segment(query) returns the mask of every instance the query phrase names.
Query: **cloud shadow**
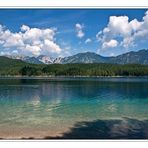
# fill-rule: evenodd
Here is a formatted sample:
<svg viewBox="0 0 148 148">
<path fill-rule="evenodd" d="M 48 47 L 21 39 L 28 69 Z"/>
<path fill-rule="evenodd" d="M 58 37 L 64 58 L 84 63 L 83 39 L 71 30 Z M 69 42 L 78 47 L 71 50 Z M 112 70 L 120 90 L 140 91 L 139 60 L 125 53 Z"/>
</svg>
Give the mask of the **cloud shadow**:
<svg viewBox="0 0 148 148">
<path fill-rule="evenodd" d="M 53 137 L 47 136 L 43 138 L 46 139 L 148 139 L 148 120 L 141 120 L 126 118 L 121 119 L 123 120 L 97 120 L 90 122 L 80 122 L 76 123 L 74 127 L 73 127 L 67 132 L 62 134 L 62 136 Z"/>
</svg>

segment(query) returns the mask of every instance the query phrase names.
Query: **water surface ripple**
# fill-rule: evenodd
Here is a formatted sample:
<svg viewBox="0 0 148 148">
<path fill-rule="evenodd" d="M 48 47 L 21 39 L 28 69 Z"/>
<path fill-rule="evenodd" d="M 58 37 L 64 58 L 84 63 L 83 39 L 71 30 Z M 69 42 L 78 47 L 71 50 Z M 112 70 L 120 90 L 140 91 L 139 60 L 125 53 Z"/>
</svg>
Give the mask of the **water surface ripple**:
<svg viewBox="0 0 148 148">
<path fill-rule="evenodd" d="M 29 138 L 43 138 L 88 139 L 137 139 L 147 139 L 148 137 L 148 86 L 148 78 L 72 78 L 38 79 L 15 79 L 1 78 L 0 81 L 0 138 L 8 139 Z"/>
</svg>

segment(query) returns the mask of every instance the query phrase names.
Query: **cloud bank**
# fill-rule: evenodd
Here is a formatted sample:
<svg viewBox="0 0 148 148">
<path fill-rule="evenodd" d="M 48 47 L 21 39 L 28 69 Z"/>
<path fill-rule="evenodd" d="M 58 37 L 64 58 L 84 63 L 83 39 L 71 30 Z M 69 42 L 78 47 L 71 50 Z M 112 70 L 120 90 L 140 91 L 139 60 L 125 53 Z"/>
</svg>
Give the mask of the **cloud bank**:
<svg viewBox="0 0 148 148">
<path fill-rule="evenodd" d="M 5 27 L 1 25 L 0 26 L 0 45 L 2 48 L 2 49 L 0 53 L 2 55 L 8 55 L 15 54 L 24 55 L 37 56 L 43 54 L 49 55 L 50 54 L 60 54 L 62 50 L 60 47 L 56 42 L 55 36 L 56 32 L 56 29 L 50 28 L 45 29 L 33 28 L 28 27 L 30 26 L 22 25 L 19 32 L 14 32 L 16 33 L 11 32 L 9 29 L 5 29 Z"/>
<path fill-rule="evenodd" d="M 109 17 L 109 21 L 106 27 L 102 30 L 97 33 L 96 37 L 99 42 L 101 42 L 101 49 L 98 50 L 104 50 L 113 48 L 117 47 L 121 47 L 127 49 L 130 47 L 132 47 L 136 46 L 136 41 L 140 42 L 145 41 L 148 39 L 148 10 L 147 12 L 146 10 L 145 15 L 142 19 L 142 21 L 138 21 L 137 19 L 134 19 L 130 21 L 128 16 L 111 16 Z"/>
</svg>

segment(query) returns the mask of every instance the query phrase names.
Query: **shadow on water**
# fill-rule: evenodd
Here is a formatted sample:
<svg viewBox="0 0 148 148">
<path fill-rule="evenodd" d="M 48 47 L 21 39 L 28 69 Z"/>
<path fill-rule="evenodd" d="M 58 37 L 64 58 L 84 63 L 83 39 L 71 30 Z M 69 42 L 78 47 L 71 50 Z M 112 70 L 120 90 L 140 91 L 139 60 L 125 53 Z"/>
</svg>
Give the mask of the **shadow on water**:
<svg viewBox="0 0 148 148">
<path fill-rule="evenodd" d="M 122 119 L 124 120 L 98 120 L 91 122 L 80 122 L 76 124 L 75 125 L 74 127 L 70 129 L 71 130 L 67 132 L 62 134 L 62 136 L 52 137 L 46 137 L 43 139 L 148 139 L 148 120 L 142 120 L 144 121 L 134 119 L 124 118 Z"/>
</svg>

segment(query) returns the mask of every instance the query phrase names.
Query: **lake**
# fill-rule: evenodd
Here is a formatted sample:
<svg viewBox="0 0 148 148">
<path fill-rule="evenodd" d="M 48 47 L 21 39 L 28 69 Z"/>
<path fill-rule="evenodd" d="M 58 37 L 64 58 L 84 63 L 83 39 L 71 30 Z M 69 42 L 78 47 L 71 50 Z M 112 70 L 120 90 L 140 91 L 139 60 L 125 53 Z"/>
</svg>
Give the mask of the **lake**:
<svg viewBox="0 0 148 148">
<path fill-rule="evenodd" d="M 0 138 L 3 139 L 148 139 L 148 77 L 120 77 L 112 78 L 114 77 L 102 78 L 68 78 L 61 77 L 57 78 L 0 78 Z"/>
</svg>

